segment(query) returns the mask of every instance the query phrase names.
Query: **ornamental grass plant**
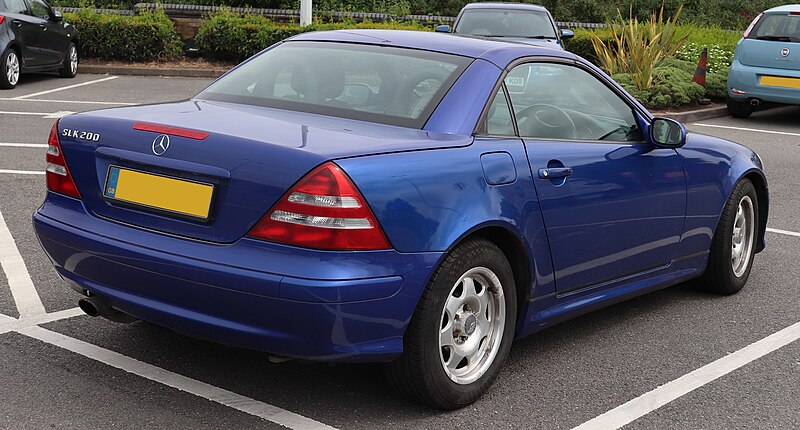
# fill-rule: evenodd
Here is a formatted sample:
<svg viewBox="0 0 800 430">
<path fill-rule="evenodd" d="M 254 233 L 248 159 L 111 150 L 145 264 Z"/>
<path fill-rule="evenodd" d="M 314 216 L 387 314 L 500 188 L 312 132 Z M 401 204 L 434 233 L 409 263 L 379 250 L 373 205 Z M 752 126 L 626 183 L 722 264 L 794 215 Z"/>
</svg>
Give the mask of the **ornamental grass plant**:
<svg viewBox="0 0 800 430">
<path fill-rule="evenodd" d="M 606 40 L 596 35 L 592 38 L 592 44 L 597 61 L 601 68 L 611 75 L 620 74 L 628 74 L 636 90 L 646 90 L 653 86 L 654 71 L 656 67 L 662 60 L 673 57 L 687 39 L 688 35 L 679 36 L 676 23 L 683 8 L 679 7 L 672 17 L 664 19 L 664 10 L 663 5 L 658 13 L 653 13 L 647 21 L 640 21 L 633 15 L 632 8 L 627 20 L 623 18 L 621 12 L 617 9 L 617 19 L 607 22 L 607 27 L 611 33 L 611 38 Z"/>
</svg>

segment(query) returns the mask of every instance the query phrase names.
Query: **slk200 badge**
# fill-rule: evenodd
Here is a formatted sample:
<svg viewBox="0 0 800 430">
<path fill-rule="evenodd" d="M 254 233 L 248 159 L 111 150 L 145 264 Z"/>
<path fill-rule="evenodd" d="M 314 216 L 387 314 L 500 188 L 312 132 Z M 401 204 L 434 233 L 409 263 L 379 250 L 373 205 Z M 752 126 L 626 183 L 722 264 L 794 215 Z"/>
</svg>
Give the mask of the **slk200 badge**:
<svg viewBox="0 0 800 430">
<path fill-rule="evenodd" d="M 81 140 L 84 140 L 96 142 L 100 140 L 100 134 L 96 133 L 89 132 L 69 129 L 63 129 L 61 135 L 64 137 L 69 137 Z"/>
</svg>

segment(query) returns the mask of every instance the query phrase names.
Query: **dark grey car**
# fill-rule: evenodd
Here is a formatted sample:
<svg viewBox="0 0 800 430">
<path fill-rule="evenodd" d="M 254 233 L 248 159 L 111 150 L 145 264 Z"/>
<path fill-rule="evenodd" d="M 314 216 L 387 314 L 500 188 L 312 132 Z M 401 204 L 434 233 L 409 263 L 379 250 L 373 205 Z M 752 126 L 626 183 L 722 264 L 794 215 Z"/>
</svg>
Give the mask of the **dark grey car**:
<svg viewBox="0 0 800 430">
<path fill-rule="evenodd" d="M 70 78 L 76 76 L 79 58 L 77 31 L 72 25 L 64 22 L 61 13 L 52 9 L 44 0 L 0 0 L 0 64 L 0 88 L 5 89 L 14 88 L 17 84 L 21 73 L 32 72 L 58 71 L 60 76 Z"/>
<path fill-rule="evenodd" d="M 571 38 L 575 34 L 570 30 L 559 30 L 548 10 L 542 6 L 524 3 L 469 3 L 460 12 L 452 28 L 448 24 L 437 27 L 436 32 L 451 32 L 459 34 L 499 38 L 558 49 L 563 49 L 562 40 Z"/>
</svg>

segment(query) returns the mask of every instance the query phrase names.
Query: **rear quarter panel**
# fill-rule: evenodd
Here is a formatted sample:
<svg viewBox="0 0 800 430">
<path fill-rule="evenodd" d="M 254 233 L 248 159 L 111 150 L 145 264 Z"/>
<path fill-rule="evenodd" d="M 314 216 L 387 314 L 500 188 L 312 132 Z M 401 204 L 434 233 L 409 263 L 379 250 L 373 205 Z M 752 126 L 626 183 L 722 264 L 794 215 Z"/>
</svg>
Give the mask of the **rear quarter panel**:
<svg viewBox="0 0 800 430">
<path fill-rule="evenodd" d="M 393 247 L 400 252 L 447 251 L 471 234 L 488 227 L 501 227 L 512 233 L 519 240 L 529 259 L 531 285 L 522 286 L 529 299 L 554 294 L 553 272 L 545 230 L 529 167 L 522 143 L 516 139 L 478 139 L 469 147 L 397 153 L 336 160 L 358 186 L 377 218 Z M 511 156 L 517 176 L 513 182 L 502 185 L 489 185 L 484 175 L 481 154 L 504 152 Z M 526 305 L 522 305 L 521 316 L 526 316 Z"/>
</svg>

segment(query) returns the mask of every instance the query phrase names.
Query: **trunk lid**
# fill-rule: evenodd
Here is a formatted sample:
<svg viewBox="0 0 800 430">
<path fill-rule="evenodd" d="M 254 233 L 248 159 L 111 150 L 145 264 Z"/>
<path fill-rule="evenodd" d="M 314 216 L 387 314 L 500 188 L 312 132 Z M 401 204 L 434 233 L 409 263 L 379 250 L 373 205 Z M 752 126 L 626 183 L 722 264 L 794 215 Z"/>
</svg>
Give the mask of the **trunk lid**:
<svg viewBox="0 0 800 430">
<path fill-rule="evenodd" d="M 217 243 L 231 243 L 244 236 L 291 186 L 319 164 L 329 160 L 390 152 L 464 146 L 471 144 L 472 136 L 457 136 L 344 119 L 250 106 L 193 100 L 182 102 L 103 110 L 63 117 L 59 124 L 59 135 L 64 155 L 87 209 L 98 216 L 156 231 Z M 190 218 L 109 198 L 106 194 L 111 167 L 212 186 L 208 219 Z M 160 156 L 154 153 L 153 146 L 160 142 L 161 133 L 134 129 L 137 122 L 208 132 L 208 137 L 201 139 L 170 135 L 168 149 Z"/>
<path fill-rule="evenodd" d="M 768 40 L 746 39 L 742 39 L 738 47 L 737 57 L 740 63 L 747 66 L 777 69 L 800 70 L 800 43 Z M 788 50 L 787 55 L 782 55 L 787 52 L 783 50 Z"/>
</svg>

